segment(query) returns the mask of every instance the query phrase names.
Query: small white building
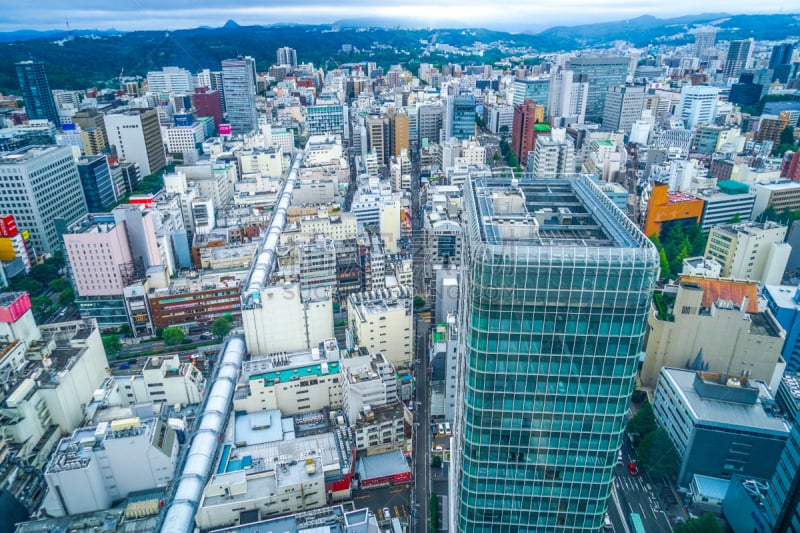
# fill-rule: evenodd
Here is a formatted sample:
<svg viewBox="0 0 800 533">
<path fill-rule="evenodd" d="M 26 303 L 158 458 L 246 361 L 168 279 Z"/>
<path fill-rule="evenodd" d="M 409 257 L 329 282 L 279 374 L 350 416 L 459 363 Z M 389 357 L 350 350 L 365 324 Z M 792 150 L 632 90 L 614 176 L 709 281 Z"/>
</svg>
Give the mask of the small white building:
<svg viewBox="0 0 800 533">
<path fill-rule="evenodd" d="M 178 354 L 163 356 L 153 356 L 146 363 L 140 374 L 114 378 L 121 405 L 131 405 L 151 402 L 156 403 L 163 402 L 167 404 L 180 404 L 184 405 L 200 403 L 205 386 L 205 380 L 199 370 L 192 363 L 181 363 Z"/>
<path fill-rule="evenodd" d="M 367 349 L 369 353 L 382 353 L 397 368 L 408 368 L 413 358 L 413 314 L 411 289 L 406 286 L 390 290 L 386 289 L 350 295 L 348 299 L 348 325 L 352 344 L 347 347 L 352 351 L 356 345 Z"/>
</svg>

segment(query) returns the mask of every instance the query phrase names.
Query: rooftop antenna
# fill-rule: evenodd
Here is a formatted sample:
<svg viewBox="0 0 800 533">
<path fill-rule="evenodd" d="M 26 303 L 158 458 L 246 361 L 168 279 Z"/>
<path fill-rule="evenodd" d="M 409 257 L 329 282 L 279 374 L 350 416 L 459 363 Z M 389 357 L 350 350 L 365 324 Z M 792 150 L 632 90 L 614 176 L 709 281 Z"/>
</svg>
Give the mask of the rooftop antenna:
<svg viewBox="0 0 800 533">
<path fill-rule="evenodd" d="M 70 27 L 69 21 L 67 18 L 66 20 L 67 36 L 67 40 L 72 40 L 72 31 Z"/>
</svg>

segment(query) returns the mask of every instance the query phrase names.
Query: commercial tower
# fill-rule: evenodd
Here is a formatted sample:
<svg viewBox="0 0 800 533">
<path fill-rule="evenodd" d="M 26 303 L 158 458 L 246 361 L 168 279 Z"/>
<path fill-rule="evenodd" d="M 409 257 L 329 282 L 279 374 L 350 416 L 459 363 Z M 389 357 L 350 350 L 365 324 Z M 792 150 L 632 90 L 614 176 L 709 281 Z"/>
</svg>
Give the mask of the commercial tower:
<svg viewBox="0 0 800 533">
<path fill-rule="evenodd" d="M 625 84 L 630 68 L 630 58 L 618 56 L 601 56 L 595 57 L 583 56 L 569 59 L 566 68 L 578 74 L 586 74 L 589 85 L 585 116 L 586 121 L 600 123 L 603 118 L 605 100 L 608 88 Z"/>
<path fill-rule="evenodd" d="M 738 78 L 742 71 L 746 68 L 752 51 L 753 41 L 749 39 L 745 40 L 737 40 L 731 41 L 725 63 L 723 73 L 723 79 L 734 78 Z"/>
<path fill-rule="evenodd" d="M 463 389 L 456 404 L 457 425 L 453 456 L 454 525 L 461 531 L 474 533 L 502 531 L 580 532 L 600 530 L 605 513 L 646 323 L 659 262 L 655 247 L 589 179 L 580 177 L 571 179 L 542 179 L 518 182 L 512 179 L 478 179 L 467 182 L 465 193 L 468 257 L 462 278 L 466 283 L 461 312 Z"/>
<path fill-rule="evenodd" d="M 258 116 L 255 100 L 256 92 L 256 69 L 255 60 L 249 56 L 222 61 L 222 79 L 225 105 L 227 120 L 230 124 L 234 133 L 247 133 L 257 128 Z"/>
<path fill-rule="evenodd" d="M 44 63 L 40 61 L 29 60 L 16 63 L 16 69 L 27 114 L 29 120 L 38 119 L 46 119 L 53 123 L 56 127 L 60 127 L 60 121 L 45 69 Z"/>
</svg>

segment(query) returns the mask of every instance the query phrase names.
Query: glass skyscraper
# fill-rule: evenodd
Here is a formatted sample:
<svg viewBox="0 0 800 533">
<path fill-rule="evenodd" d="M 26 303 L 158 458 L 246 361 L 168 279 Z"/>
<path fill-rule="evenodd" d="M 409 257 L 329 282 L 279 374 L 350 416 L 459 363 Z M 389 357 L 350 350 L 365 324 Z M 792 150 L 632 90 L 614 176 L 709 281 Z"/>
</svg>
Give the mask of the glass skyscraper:
<svg viewBox="0 0 800 533">
<path fill-rule="evenodd" d="M 29 60 L 16 63 L 15 65 L 28 119 L 47 119 L 56 127 L 60 127 L 60 121 L 45 69 L 44 63 L 40 61 Z"/>
<path fill-rule="evenodd" d="M 644 333 L 659 261 L 655 247 L 588 178 L 579 177 L 571 179 L 536 179 L 520 181 L 502 178 L 468 180 L 465 193 L 467 244 L 464 278 L 467 282 L 462 302 L 463 376 L 457 409 L 451 490 L 457 498 L 454 521 L 460 532 L 596 532 L 602 527 Z"/>
<path fill-rule="evenodd" d="M 256 95 L 256 69 L 255 60 L 249 56 L 222 61 L 222 80 L 227 121 L 231 126 L 234 133 L 248 133 L 258 128 L 258 114 L 255 101 Z"/>
<path fill-rule="evenodd" d="M 630 58 L 617 56 L 582 56 L 570 58 L 567 64 L 567 69 L 580 74 L 585 74 L 589 85 L 585 116 L 585 120 L 598 123 L 602 121 L 606 94 L 609 87 L 614 87 L 625 83 L 630 69 Z"/>
</svg>

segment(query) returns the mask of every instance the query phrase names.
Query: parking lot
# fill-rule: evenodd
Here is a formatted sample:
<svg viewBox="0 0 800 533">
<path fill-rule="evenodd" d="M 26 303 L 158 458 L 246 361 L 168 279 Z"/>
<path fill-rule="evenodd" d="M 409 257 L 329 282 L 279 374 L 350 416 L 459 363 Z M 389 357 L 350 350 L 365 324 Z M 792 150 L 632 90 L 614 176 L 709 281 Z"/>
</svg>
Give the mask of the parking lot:
<svg viewBox="0 0 800 533">
<path fill-rule="evenodd" d="M 355 509 L 367 507 L 373 512 L 378 519 L 379 523 L 384 524 L 387 520 L 383 512 L 383 508 L 388 508 L 391 514 L 390 518 L 398 517 L 402 524 L 409 524 L 411 511 L 410 504 L 410 485 L 397 485 L 373 489 L 361 490 L 355 493 L 353 499 Z"/>
</svg>

